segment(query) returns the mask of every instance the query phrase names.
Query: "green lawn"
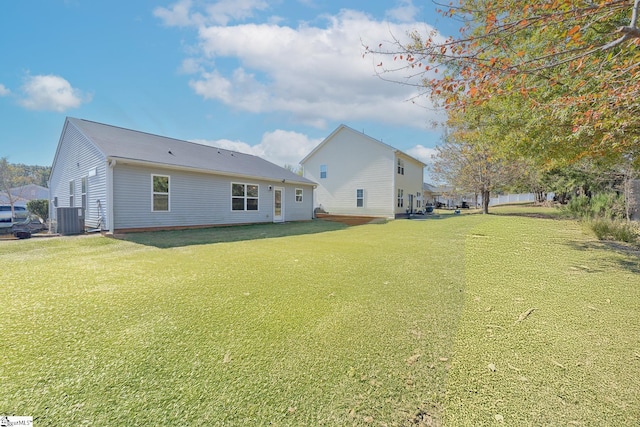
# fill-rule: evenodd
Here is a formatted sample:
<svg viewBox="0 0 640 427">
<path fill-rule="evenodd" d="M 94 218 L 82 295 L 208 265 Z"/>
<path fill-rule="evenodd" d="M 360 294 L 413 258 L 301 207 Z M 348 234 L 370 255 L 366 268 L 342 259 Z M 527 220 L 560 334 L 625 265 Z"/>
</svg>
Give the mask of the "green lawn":
<svg viewBox="0 0 640 427">
<path fill-rule="evenodd" d="M 448 215 L 425 221 L 401 220 L 349 228 L 327 221 L 132 235 L 121 241 L 97 235 L 1 242 L 0 377 L 0 415 L 32 415 L 36 426 L 264 425 L 293 426 L 386 425 L 390 426 L 567 425 L 636 425 L 640 420 L 640 276 L 639 254 L 627 246 L 609 245 L 585 234 L 576 222 L 517 216 L 524 211 L 509 207 L 508 215 Z"/>
</svg>

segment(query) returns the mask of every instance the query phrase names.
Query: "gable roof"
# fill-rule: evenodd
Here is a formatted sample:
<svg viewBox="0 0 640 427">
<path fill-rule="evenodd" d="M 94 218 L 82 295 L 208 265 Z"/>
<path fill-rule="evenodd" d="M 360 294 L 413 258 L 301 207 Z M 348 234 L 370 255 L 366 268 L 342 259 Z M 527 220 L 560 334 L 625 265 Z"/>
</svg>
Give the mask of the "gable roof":
<svg viewBox="0 0 640 427">
<path fill-rule="evenodd" d="M 314 185 L 314 182 L 298 175 L 289 170 L 256 156 L 206 145 L 147 133 L 76 118 L 67 118 L 67 122 L 74 126 L 100 150 L 107 159 L 111 159 L 147 163 L 170 167 L 190 169 L 226 175 L 239 176 Z"/>
<path fill-rule="evenodd" d="M 300 162 L 300 164 L 303 164 L 332 139 L 335 135 L 344 130 L 360 135 L 366 138 L 372 142 L 380 145 L 392 151 L 396 154 L 400 154 L 408 158 L 413 160 L 418 163 L 424 167 L 427 165 L 425 163 L 385 143 L 370 136 L 356 130 L 346 125 L 341 124 L 326 138 L 318 145 L 304 158 Z"/>
</svg>

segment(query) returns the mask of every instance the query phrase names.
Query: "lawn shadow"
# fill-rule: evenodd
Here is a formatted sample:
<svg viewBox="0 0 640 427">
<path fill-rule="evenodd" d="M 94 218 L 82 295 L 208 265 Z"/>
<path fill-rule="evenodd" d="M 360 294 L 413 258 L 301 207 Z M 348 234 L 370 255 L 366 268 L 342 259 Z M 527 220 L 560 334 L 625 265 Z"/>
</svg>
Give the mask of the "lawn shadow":
<svg viewBox="0 0 640 427">
<path fill-rule="evenodd" d="M 344 229 L 350 226 L 340 222 L 320 220 L 311 221 L 279 223 L 267 223 L 244 225 L 223 226 L 215 227 L 192 229 L 157 231 L 125 233 L 117 236 L 118 239 L 149 246 L 160 248 L 168 248 L 217 243 L 223 243 L 281 237 L 321 233 Z"/>
<path fill-rule="evenodd" d="M 530 218 L 541 219 L 566 220 L 567 218 L 560 213 L 556 212 L 536 212 L 523 210 L 522 212 L 499 212 L 490 212 L 491 215 L 502 216 L 513 216 Z"/>
<path fill-rule="evenodd" d="M 636 274 L 640 273 L 640 249 L 632 245 L 622 243 L 613 241 L 600 241 L 594 242 L 574 241 L 567 244 L 573 249 L 581 251 L 600 251 L 613 252 L 624 256 L 624 258 L 611 258 L 609 261 L 614 264 L 623 269 Z"/>
</svg>

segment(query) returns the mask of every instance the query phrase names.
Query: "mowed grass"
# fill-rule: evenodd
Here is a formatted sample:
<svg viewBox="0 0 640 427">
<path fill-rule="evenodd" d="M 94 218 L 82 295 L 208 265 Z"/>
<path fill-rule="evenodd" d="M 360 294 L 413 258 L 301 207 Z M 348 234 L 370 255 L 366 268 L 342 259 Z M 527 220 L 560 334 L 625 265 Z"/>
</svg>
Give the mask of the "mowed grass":
<svg viewBox="0 0 640 427">
<path fill-rule="evenodd" d="M 218 231 L 231 234 L 212 243 L 216 230 L 184 231 L 181 236 L 154 233 L 127 241 L 94 236 L 4 242 L 0 244 L 0 283 L 3 299 L 0 321 L 0 415 L 31 415 L 38 426 L 119 425 L 328 425 L 634 425 L 640 418 L 640 267 L 637 254 L 625 246 L 612 248 L 583 233 L 574 222 L 512 216 L 442 215 L 439 219 L 420 221 L 401 220 L 348 228 L 321 222 L 256 226 Z"/>
</svg>

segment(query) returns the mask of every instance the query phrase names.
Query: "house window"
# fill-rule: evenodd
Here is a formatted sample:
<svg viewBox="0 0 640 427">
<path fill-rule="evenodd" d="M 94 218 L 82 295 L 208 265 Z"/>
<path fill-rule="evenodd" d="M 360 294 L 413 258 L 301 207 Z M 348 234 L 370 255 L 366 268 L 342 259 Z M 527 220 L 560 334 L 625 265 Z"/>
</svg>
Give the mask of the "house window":
<svg viewBox="0 0 640 427">
<path fill-rule="evenodd" d="M 298 203 L 302 203 L 303 201 L 303 189 L 299 188 L 296 188 L 295 191 L 295 201 Z"/>
<path fill-rule="evenodd" d="M 362 189 L 357 189 L 356 192 L 356 207 L 363 207 L 364 205 L 364 190 Z"/>
<path fill-rule="evenodd" d="M 254 184 L 250 184 L 232 183 L 232 190 L 231 203 L 233 211 L 258 211 L 258 185 Z"/>
<path fill-rule="evenodd" d="M 75 188 L 75 184 L 73 180 L 72 179 L 69 183 L 69 207 L 74 207 L 74 198 Z"/>
<path fill-rule="evenodd" d="M 327 176 L 327 165 L 323 164 L 321 165 L 320 166 L 320 177 L 321 179 L 325 179 Z"/>
<path fill-rule="evenodd" d="M 397 206 L 398 207 L 400 208 L 404 206 L 403 197 L 403 189 L 398 189 Z"/>
<path fill-rule="evenodd" d="M 404 160 L 398 158 L 397 167 L 397 173 L 401 175 L 404 175 Z"/>
<path fill-rule="evenodd" d="M 83 210 L 87 210 L 87 177 L 82 177 L 81 180 L 81 205 Z"/>
<path fill-rule="evenodd" d="M 170 179 L 169 176 L 156 175 L 152 175 L 152 184 L 153 188 L 152 195 L 152 211 L 169 211 L 170 202 L 169 204 Z"/>
</svg>

